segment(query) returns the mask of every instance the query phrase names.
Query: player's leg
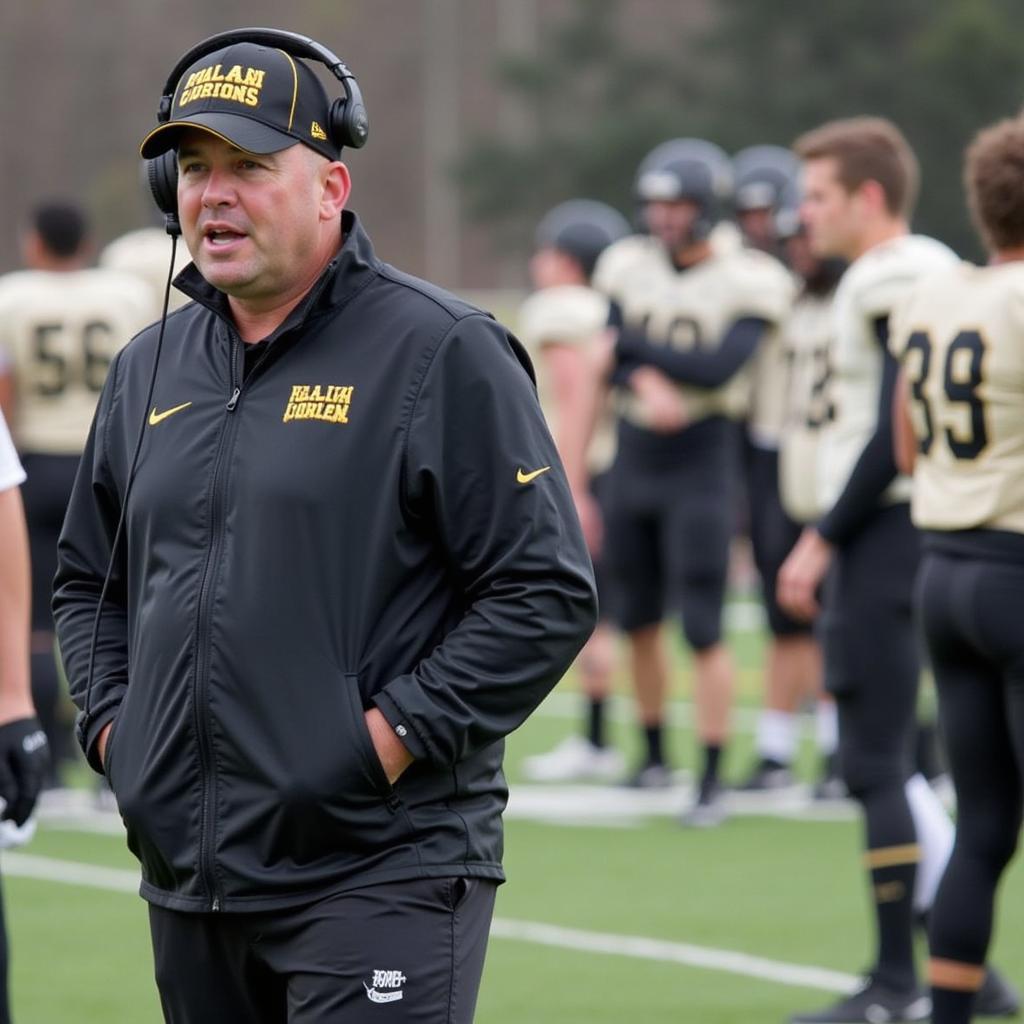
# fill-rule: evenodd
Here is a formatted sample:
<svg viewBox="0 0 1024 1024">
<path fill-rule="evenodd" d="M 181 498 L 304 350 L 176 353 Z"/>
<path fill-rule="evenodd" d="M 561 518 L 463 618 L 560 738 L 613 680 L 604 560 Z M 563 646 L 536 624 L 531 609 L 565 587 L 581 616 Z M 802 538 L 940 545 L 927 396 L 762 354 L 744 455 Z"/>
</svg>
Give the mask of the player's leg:
<svg viewBox="0 0 1024 1024">
<path fill-rule="evenodd" d="M 735 666 L 723 638 L 722 619 L 733 530 L 733 488 L 734 456 L 732 424 L 722 420 L 704 421 L 702 436 L 666 508 L 664 548 L 668 555 L 668 570 L 679 605 L 684 635 L 693 652 L 696 731 L 702 759 L 695 807 L 684 816 L 684 824 L 711 825 L 721 820 L 720 767 L 730 732 L 730 718 L 735 686 Z"/>
<path fill-rule="evenodd" d="M 34 705 L 52 752 L 47 786 L 59 785 L 61 766 L 70 759 L 72 748 L 72 723 L 68 714 L 55 654 L 55 640 L 51 606 L 53 582 L 57 566 L 57 545 L 79 460 L 74 456 L 28 455 L 25 459 L 27 478 L 22 488 L 28 525 L 32 574 L 31 681 Z"/>
<path fill-rule="evenodd" d="M 644 747 L 641 763 L 628 781 L 638 787 L 665 786 L 671 782 L 665 745 L 666 706 L 670 682 L 670 670 L 661 630 L 664 609 L 663 556 L 656 512 L 649 499 L 657 498 L 657 480 L 632 477 L 617 465 L 612 469 L 607 502 L 604 558 L 610 580 L 609 616 L 627 638 L 636 711 Z"/>
<path fill-rule="evenodd" d="M 895 507 L 878 514 L 853 543 L 840 551 L 828 587 L 824 633 L 827 684 L 837 699 L 840 767 L 850 795 L 860 803 L 864 818 L 864 856 L 876 927 L 876 959 L 864 989 L 822 1010 L 792 1017 L 793 1022 L 862 1021 L 871 1006 L 880 1006 L 896 1020 L 926 1019 L 929 1001 L 917 984 L 913 945 L 913 897 L 920 850 L 905 787 L 909 772 L 919 667 L 918 649 L 910 616 L 910 591 L 917 560 L 917 540 L 905 508 Z"/>
<path fill-rule="evenodd" d="M 935 1024 L 958 1024 L 969 1021 L 973 1012 L 1013 1011 L 1017 999 L 1004 989 L 993 1005 L 992 978 L 985 965 L 991 935 L 997 884 L 1017 847 L 1024 801 L 1024 648 L 1015 619 L 1024 570 L 932 554 L 927 557 L 920 583 L 921 606 L 940 697 L 945 738 L 957 797 L 958 817 L 954 849 L 937 894 L 929 924 L 930 965 Z"/>
<path fill-rule="evenodd" d="M 522 767 L 525 778 L 540 782 L 561 782 L 574 780 L 611 781 L 621 778 L 625 770 L 624 757 L 609 743 L 608 710 L 612 687 L 615 653 L 615 632 L 609 620 L 610 609 L 616 606 L 610 590 L 612 582 L 602 553 L 592 554 L 601 619 L 576 661 L 576 670 L 584 702 L 583 726 L 582 733 L 569 735 L 550 751 L 525 758 Z M 591 481 L 591 490 L 602 513 L 602 520 L 607 523 L 606 501 L 604 497 L 607 473 Z"/>
<path fill-rule="evenodd" d="M 781 502 L 778 479 L 778 452 L 747 444 L 746 459 L 751 544 L 761 583 L 761 592 L 770 633 L 765 659 L 762 708 L 758 721 L 756 743 L 758 761 L 741 788 L 754 791 L 772 789 L 788 785 L 793 781 L 791 769 L 798 742 L 800 707 L 820 690 L 822 671 L 819 652 L 809 624 L 795 620 L 779 606 L 776 597 L 776 584 L 779 568 L 800 535 L 801 527 L 787 516 Z"/>
</svg>

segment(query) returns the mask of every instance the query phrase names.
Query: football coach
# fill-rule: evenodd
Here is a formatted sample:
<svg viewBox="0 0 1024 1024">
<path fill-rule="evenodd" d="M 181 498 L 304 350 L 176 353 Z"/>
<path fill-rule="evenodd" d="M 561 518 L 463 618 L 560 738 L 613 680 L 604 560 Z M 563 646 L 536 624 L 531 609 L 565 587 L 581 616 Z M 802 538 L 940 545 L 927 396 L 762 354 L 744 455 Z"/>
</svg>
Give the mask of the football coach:
<svg viewBox="0 0 1024 1024">
<path fill-rule="evenodd" d="M 497 886 L 502 880 L 503 742 L 555 685 L 591 632 L 597 615 L 592 573 L 567 482 L 538 405 L 528 356 L 507 330 L 476 308 L 381 261 L 348 203 L 351 179 L 339 151 L 352 142 L 353 83 L 333 102 L 306 59 L 332 64 L 330 50 L 288 33 L 247 29 L 206 40 L 180 61 L 141 156 L 173 161 L 178 218 L 193 261 L 174 281 L 193 300 L 166 318 L 138 335 L 116 356 L 103 390 L 62 533 L 53 609 L 89 764 L 107 774 L 142 873 L 141 894 L 149 904 L 156 976 L 165 1019 L 176 1024 L 307 1024 L 378 1022 L 461 1024 L 472 1021 Z"/>
</svg>

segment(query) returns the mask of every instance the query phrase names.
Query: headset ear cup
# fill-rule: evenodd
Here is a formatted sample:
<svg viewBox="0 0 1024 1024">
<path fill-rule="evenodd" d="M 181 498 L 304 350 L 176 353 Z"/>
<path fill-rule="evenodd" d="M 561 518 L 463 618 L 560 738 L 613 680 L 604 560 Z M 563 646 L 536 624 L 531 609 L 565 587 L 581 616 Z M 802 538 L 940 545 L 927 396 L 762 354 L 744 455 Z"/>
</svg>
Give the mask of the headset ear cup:
<svg viewBox="0 0 1024 1024">
<path fill-rule="evenodd" d="M 147 178 L 152 196 L 157 207 L 165 216 L 165 227 L 169 234 L 180 234 L 180 224 L 178 219 L 177 198 L 177 183 L 178 177 L 177 156 L 174 151 L 169 151 L 147 161 Z"/>
<path fill-rule="evenodd" d="M 346 91 L 346 96 L 335 99 L 331 106 L 330 116 L 331 120 L 332 139 L 339 147 L 360 148 L 367 142 L 369 128 L 368 119 L 358 86 L 353 78 L 347 77 L 342 81 Z"/>
</svg>

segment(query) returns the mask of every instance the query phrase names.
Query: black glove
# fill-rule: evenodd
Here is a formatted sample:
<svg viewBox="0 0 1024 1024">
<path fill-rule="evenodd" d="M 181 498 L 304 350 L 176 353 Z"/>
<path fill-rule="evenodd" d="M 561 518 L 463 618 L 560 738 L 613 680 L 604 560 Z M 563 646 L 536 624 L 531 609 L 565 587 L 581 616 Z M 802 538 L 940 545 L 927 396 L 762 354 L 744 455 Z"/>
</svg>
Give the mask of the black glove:
<svg viewBox="0 0 1024 1024">
<path fill-rule="evenodd" d="M 19 828 L 30 816 L 34 808 L 50 762 L 48 742 L 37 718 L 33 716 L 0 725 L 0 796 L 6 804 L 1 818 L 12 819 Z"/>
</svg>

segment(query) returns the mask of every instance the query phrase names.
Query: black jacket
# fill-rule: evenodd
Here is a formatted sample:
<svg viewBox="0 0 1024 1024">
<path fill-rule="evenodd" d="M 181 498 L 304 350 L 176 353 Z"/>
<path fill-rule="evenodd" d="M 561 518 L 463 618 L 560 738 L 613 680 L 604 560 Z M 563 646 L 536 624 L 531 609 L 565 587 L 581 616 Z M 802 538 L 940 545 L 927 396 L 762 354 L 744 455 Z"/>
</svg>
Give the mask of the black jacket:
<svg viewBox="0 0 1024 1024">
<path fill-rule="evenodd" d="M 293 905 L 342 888 L 417 876 L 466 875 L 502 879 L 503 742 L 556 683 L 594 627 L 593 576 L 563 472 L 538 406 L 528 359 L 517 341 L 484 313 L 379 261 L 354 217 L 346 213 L 341 251 L 243 380 L 243 350 L 223 297 L 190 266 L 177 281 L 196 301 L 169 316 L 152 403 L 145 403 L 158 335 L 155 325 L 137 336 L 116 358 L 103 391 L 61 535 L 54 609 L 83 746 L 96 769 L 98 732 L 111 720 L 106 770 L 143 873 L 142 896 L 180 911 L 251 910 Z M 85 694 L 92 627 L 136 439 L 145 420 L 144 440 L 97 642 L 92 693 Z M 393 788 L 386 780 L 362 716 L 375 703 L 416 759 Z"/>
</svg>

